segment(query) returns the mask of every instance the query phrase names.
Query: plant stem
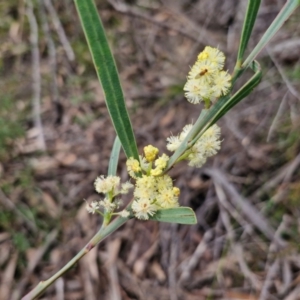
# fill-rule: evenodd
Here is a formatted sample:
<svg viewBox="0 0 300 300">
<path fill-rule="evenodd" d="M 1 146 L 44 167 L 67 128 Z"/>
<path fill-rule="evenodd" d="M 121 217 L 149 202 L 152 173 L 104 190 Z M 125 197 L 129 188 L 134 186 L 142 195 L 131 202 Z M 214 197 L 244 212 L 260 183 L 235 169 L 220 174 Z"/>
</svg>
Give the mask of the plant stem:
<svg viewBox="0 0 300 300">
<path fill-rule="evenodd" d="M 247 68 L 254 60 L 258 54 L 268 43 L 278 31 L 282 26 L 285 22 L 296 9 L 300 4 L 300 0 L 288 0 L 284 6 L 266 31 L 261 39 L 256 46 L 249 55 L 242 65 L 242 68 Z"/>
<path fill-rule="evenodd" d="M 65 273 L 79 261 L 82 257 L 93 249 L 96 245 L 102 241 L 109 235 L 115 231 L 121 226 L 129 220 L 129 218 L 118 217 L 105 227 L 101 227 L 91 240 L 89 241 L 85 247 L 81 249 L 79 253 L 62 268 L 56 273 L 46 281 L 42 281 L 30 292 L 21 299 L 23 300 L 31 300 L 35 299 L 39 296 L 55 281 Z"/>
</svg>

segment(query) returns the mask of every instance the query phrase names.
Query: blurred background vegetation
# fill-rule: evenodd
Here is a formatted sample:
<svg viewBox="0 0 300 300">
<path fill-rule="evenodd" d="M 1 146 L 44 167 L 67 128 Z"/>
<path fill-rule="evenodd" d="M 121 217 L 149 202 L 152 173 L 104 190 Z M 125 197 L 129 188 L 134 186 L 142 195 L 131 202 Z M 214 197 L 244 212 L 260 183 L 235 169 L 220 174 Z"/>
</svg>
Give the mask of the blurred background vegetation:
<svg viewBox="0 0 300 300">
<path fill-rule="evenodd" d="M 194 227 L 131 221 L 88 255 L 73 269 L 48 290 L 43 299 L 285 299 L 300 299 L 300 251 L 299 247 L 300 213 L 300 137 L 299 133 L 300 69 L 300 11 L 297 10 L 258 59 L 263 67 L 264 78 L 256 90 L 221 120 L 223 142 L 221 152 L 202 169 L 191 169 L 183 163 L 171 172 L 181 190 L 181 204 L 195 208 L 199 223 Z M 98 198 L 93 189 L 93 182 L 97 175 L 106 174 L 109 154 L 115 136 L 73 2 L 69 0 L 56 1 L 52 0 L 28 1 L 13 0 L 0 2 L 0 273 L 0 299 L 18 299 L 41 280 L 46 279 L 74 256 L 96 231 L 101 220 L 86 213 L 84 199 L 90 201 Z M 96 1 L 117 63 L 126 100 L 140 149 L 149 144 L 154 144 L 165 152 L 165 140 L 171 133 L 178 134 L 184 125 L 195 121 L 201 109 L 186 102 L 182 89 L 190 66 L 205 45 L 219 47 L 227 55 L 227 67 L 231 72 L 235 61 L 242 23 L 247 1 L 184 0 L 139 0 L 117 1 Z M 249 48 L 253 47 L 285 2 L 281 0 L 263 0 Z M 118 173 L 126 180 L 125 156 L 122 155 Z"/>
</svg>

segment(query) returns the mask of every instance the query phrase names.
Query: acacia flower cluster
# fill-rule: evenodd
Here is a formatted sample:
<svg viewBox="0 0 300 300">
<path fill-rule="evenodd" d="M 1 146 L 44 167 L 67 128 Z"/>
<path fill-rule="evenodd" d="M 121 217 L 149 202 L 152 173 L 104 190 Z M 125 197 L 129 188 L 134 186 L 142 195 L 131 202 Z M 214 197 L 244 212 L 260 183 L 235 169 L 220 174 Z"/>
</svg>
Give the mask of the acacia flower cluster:
<svg viewBox="0 0 300 300">
<path fill-rule="evenodd" d="M 165 154 L 158 156 L 159 150 L 151 145 L 144 147 L 144 156 L 140 156 L 138 160 L 131 157 L 126 162 L 128 174 L 136 181 L 133 194 L 134 198 L 131 207 L 132 214 L 138 219 L 147 220 L 161 209 L 174 208 L 179 206 L 178 199 L 180 192 L 179 188 L 173 186 L 173 181 L 169 175 L 163 174 L 170 158 Z M 184 87 L 185 95 L 188 101 L 194 104 L 205 101 L 206 106 L 213 100 L 229 92 L 231 85 L 231 76 L 223 69 L 225 61 L 225 57 L 223 53 L 217 49 L 207 46 L 198 56 L 196 62 L 188 74 L 188 80 Z M 86 206 L 89 213 L 101 213 L 100 209 L 103 209 L 105 213 L 114 214 L 118 214 L 123 217 L 128 217 L 131 213 L 126 210 L 116 213 L 113 212 L 119 208 L 121 201 L 115 198 L 121 194 L 126 194 L 133 185 L 129 182 L 120 185 L 120 178 L 116 176 L 106 176 L 101 175 L 95 181 L 95 190 L 99 193 L 105 194 L 105 198 L 100 201 L 94 201 Z M 178 161 L 183 160 L 188 160 L 190 166 L 196 167 L 200 167 L 206 162 L 207 158 L 215 155 L 220 148 L 220 128 L 215 124 L 208 129 L 197 141 L 194 145 L 185 151 Z M 167 149 L 173 152 L 177 150 L 180 145 L 189 133 L 193 126 L 190 124 L 185 126 L 179 135 L 167 138 Z"/>
<path fill-rule="evenodd" d="M 191 69 L 188 75 L 188 79 L 184 87 L 185 95 L 188 101 L 194 104 L 198 104 L 202 101 L 208 102 L 228 93 L 230 89 L 231 85 L 231 77 L 228 72 L 223 70 L 224 65 L 225 61 L 225 55 L 221 51 L 216 48 L 213 48 L 207 45 L 204 50 L 198 55 L 197 60 Z"/>
<path fill-rule="evenodd" d="M 220 127 L 215 124 L 209 128 L 198 140 L 193 146 L 184 153 L 182 159 L 189 160 L 189 166 L 196 167 L 200 168 L 206 161 L 208 157 L 215 155 L 220 148 L 221 143 L 220 138 Z M 189 124 L 184 127 L 181 133 L 177 136 L 172 136 L 167 138 L 167 149 L 172 152 L 176 150 L 185 138 L 192 128 L 193 124 Z"/>
<path fill-rule="evenodd" d="M 144 148 L 145 157 L 140 157 L 140 161 L 133 158 L 129 158 L 126 163 L 128 172 L 132 178 L 136 179 L 136 183 L 134 191 L 134 200 L 132 204 L 132 209 L 136 218 L 146 220 L 157 212 L 157 210 L 162 209 L 178 207 L 178 198 L 180 194 L 179 188 L 173 186 L 172 178 L 168 175 L 163 175 L 163 170 L 166 168 L 169 157 L 165 154 L 157 158 L 158 153 L 158 149 L 150 145 Z"/>
<path fill-rule="evenodd" d="M 106 177 L 102 175 L 97 177 L 94 183 L 95 189 L 99 194 L 105 194 L 105 199 L 98 201 L 94 201 L 90 203 L 87 203 L 86 208 L 89 213 L 101 212 L 100 211 L 101 208 L 108 212 L 112 212 L 120 206 L 121 200 L 115 198 L 121 194 L 127 194 L 133 186 L 130 182 L 125 182 L 127 183 L 120 184 L 120 177 L 116 176 L 112 176 L 110 175 Z M 124 216 L 125 213 L 121 214 Z"/>
</svg>

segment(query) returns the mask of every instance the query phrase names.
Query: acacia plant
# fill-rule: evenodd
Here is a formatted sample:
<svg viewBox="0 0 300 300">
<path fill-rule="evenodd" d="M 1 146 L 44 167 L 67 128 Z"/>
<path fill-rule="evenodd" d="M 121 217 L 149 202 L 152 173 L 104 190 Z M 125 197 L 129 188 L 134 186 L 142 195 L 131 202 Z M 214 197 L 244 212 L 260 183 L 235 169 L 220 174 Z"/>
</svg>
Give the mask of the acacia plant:
<svg viewBox="0 0 300 300">
<path fill-rule="evenodd" d="M 224 70 L 225 55 L 219 50 L 207 45 L 198 56 L 187 77 L 187 81 L 184 87 L 184 94 L 192 106 L 204 102 L 204 108 L 199 110 L 199 116 L 194 124 L 187 124 L 177 136 L 170 136 L 167 140 L 167 149 L 173 153 L 170 157 L 164 153 L 159 156 L 159 150 L 153 145 L 145 146 L 143 154 L 139 155 L 129 116 L 126 107 L 117 69 L 105 33 L 102 23 L 93 0 L 74 0 L 92 57 L 96 71 L 104 92 L 107 108 L 117 135 L 111 153 L 108 174 L 99 176 L 95 181 L 95 188 L 98 193 L 103 194 L 102 200 L 86 204 L 87 212 L 99 214 L 103 220 L 101 228 L 80 252 L 60 270 L 47 280 L 39 283 L 30 293 L 23 297 L 24 300 L 35 299 L 45 291 L 52 283 L 66 272 L 85 255 L 99 243 L 125 223 L 132 218 L 183 224 L 193 224 L 197 222 L 194 212 L 191 208 L 180 206 L 180 189 L 174 186 L 172 179 L 167 172 L 180 161 L 187 160 L 190 167 L 201 167 L 209 157 L 215 155 L 221 146 L 220 135 L 220 127 L 215 123 L 234 106 L 248 95 L 259 83 L 262 76 L 259 63 L 254 59 L 280 28 L 300 3 L 300 0 L 288 0 L 259 42 L 245 60 L 244 55 L 257 15 L 260 4 L 260 0 L 249 0 L 240 39 L 236 62 L 234 70 L 230 72 Z M 126 166 L 131 180 L 120 185 L 120 177 L 116 176 L 119 154 L 122 147 L 127 159 Z M 247 69 L 253 70 L 253 76 L 239 89 L 233 93 L 233 88 L 236 82 Z M 129 192 L 133 190 L 132 200 L 126 207 L 122 207 L 121 195 Z"/>
</svg>

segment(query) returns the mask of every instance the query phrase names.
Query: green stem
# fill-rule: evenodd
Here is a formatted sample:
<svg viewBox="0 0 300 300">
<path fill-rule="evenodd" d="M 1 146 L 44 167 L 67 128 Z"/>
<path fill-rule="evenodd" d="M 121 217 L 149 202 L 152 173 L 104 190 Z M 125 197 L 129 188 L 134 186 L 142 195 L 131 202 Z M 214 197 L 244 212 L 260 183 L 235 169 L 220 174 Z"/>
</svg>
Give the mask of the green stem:
<svg viewBox="0 0 300 300">
<path fill-rule="evenodd" d="M 109 223 L 111 219 L 112 215 L 112 213 L 110 212 L 105 212 L 103 221 L 103 225 L 101 226 L 106 227 Z"/>
<path fill-rule="evenodd" d="M 104 220 L 104 215 L 101 211 L 97 209 L 96 212 L 103 217 Z"/>
<path fill-rule="evenodd" d="M 31 300 L 35 299 L 39 296 L 54 282 L 65 273 L 72 267 L 85 255 L 93 249 L 96 245 L 102 241 L 109 235 L 115 231 L 130 219 L 128 218 L 117 217 L 115 220 L 105 227 L 101 227 L 97 233 L 94 236 L 80 252 L 61 269 L 46 281 L 41 281 L 32 291 L 22 298 L 22 300 Z"/>
<path fill-rule="evenodd" d="M 211 105 L 210 99 L 204 99 L 205 109 L 209 109 Z"/>
<path fill-rule="evenodd" d="M 147 174 L 149 177 L 152 169 L 153 163 L 153 162 L 150 162 L 147 170 Z"/>
<path fill-rule="evenodd" d="M 189 149 L 187 149 L 185 153 L 184 151 L 184 154 L 177 159 L 176 163 L 180 162 L 181 161 L 186 159 L 189 155 L 189 153 L 190 155 L 192 151 Z"/>
</svg>

